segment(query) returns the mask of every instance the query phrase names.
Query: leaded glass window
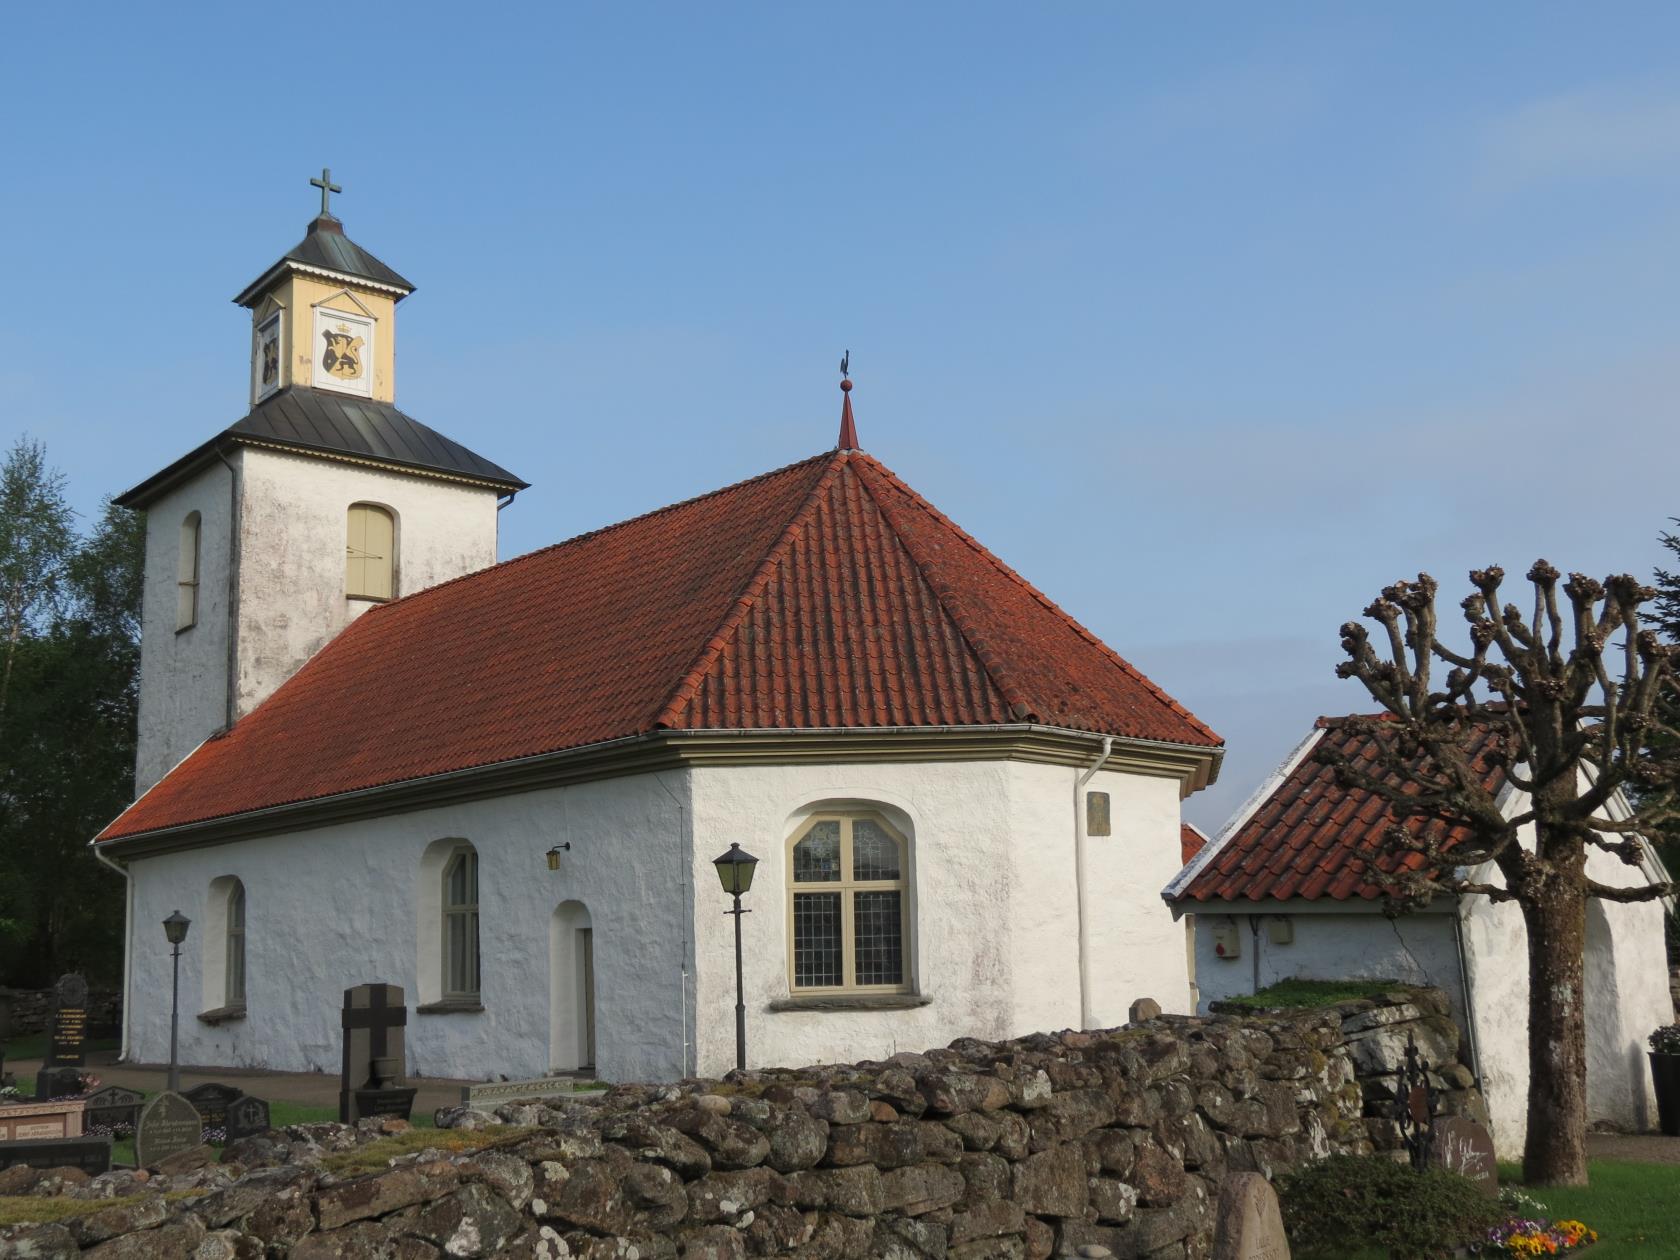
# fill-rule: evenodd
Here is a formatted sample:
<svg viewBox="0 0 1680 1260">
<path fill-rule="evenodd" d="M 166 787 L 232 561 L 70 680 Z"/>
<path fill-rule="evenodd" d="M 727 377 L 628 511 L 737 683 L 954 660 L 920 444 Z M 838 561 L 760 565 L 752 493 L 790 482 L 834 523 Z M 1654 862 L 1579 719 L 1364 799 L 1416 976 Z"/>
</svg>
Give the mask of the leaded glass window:
<svg viewBox="0 0 1680 1260">
<path fill-rule="evenodd" d="M 242 883 L 235 881 L 228 897 L 226 924 L 226 968 L 225 1005 L 231 1007 L 245 1005 L 245 961 L 246 957 L 245 936 L 246 897 Z"/>
<path fill-rule="evenodd" d="M 811 818 L 796 832 L 790 848 L 790 982 L 793 990 L 905 990 L 910 986 L 907 962 L 907 843 L 896 831 L 875 815 L 836 816 L 824 815 Z"/>
</svg>

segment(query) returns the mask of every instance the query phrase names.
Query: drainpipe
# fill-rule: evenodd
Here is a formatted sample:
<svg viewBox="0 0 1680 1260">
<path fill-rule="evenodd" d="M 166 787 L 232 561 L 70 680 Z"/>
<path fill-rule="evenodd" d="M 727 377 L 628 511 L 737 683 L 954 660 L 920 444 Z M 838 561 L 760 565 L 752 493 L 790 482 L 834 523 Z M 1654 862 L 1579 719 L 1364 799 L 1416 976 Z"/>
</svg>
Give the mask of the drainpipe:
<svg viewBox="0 0 1680 1260">
<path fill-rule="evenodd" d="M 134 916 L 134 884 L 130 870 L 107 857 L 95 844 L 90 844 L 91 851 L 97 860 L 123 876 L 126 885 L 125 908 L 125 930 L 122 998 L 122 1022 L 119 1061 L 126 1063 L 129 1059 L 130 1044 L 129 1037 L 131 1008 L 132 972 L 132 939 Z"/>
<path fill-rule="evenodd" d="M 230 509 L 229 520 L 230 538 L 227 587 L 227 639 L 225 727 L 231 730 L 236 719 L 238 569 L 239 565 L 240 515 L 239 472 L 221 449 L 215 453 L 230 473 Z"/>
<path fill-rule="evenodd" d="M 1483 1088 L 1475 1005 L 1470 984 L 1463 929 L 1464 897 L 1460 896 L 1457 900 L 1453 916 L 1454 943 L 1458 961 L 1458 969 L 1471 1062 L 1470 1066 L 1478 1088 Z"/>
<path fill-rule="evenodd" d="M 1090 1029 L 1094 1021 L 1092 1006 L 1090 975 L 1089 918 L 1087 906 L 1086 814 L 1084 796 L 1085 786 L 1106 761 L 1112 749 L 1113 736 L 1103 736 L 1101 750 L 1093 762 L 1076 781 L 1074 792 L 1074 805 L 1076 828 L 1075 849 L 1076 900 L 1081 1030 Z"/>
</svg>

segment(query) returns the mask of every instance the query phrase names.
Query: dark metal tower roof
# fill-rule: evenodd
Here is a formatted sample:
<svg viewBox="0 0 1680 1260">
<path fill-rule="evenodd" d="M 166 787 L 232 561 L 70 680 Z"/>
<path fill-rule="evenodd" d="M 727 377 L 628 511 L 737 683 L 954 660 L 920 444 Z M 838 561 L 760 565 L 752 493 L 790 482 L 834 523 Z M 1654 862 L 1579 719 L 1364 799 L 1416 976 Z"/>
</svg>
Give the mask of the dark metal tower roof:
<svg viewBox="0 0 1680 1260">
<path fill-rule="evenodd" d="M 304 239 L 243 290 L 234 300 L 239 305 L 250 306 L 279 272 L 293 266 L 327 272 L 353 280 L 360 280 L 388 289 L 399 290 L 399 298 L 415 291 L 413 284 L 343 234 L 343 224 L 334 216 L 323 214 L 311 221 Z"/>
<path fill-rule="evenodd" d="M 529 485 L 512 473 L 397 409 L 394 405 L 295 385 L 261 402 L 251 412 L 206 443 L 115 499 L 119 506 L 141 508 L 221 452 L 241 444 L 273 446 L 341 458 L 369 461 L 482 484 L 510 494 Z"/>
</svg>

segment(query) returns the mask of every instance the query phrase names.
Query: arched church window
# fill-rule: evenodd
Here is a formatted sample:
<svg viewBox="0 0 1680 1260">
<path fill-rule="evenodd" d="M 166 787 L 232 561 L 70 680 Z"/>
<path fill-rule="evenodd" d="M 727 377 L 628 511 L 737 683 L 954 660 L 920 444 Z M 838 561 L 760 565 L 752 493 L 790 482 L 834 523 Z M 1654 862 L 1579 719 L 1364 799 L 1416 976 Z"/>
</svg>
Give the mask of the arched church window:
<svg viewBox="0 0 1680 1260">
<path fill-rule="evenodd" d="M 178 576 L 177 630 L 183 630 L 195 626 L 198 616 L 198 598 L 200 554 L 201 517 L 198 511 L 188 514 L 180 526 Z"/>
<path fill-rule="evenodd" d="M 443 995 L 446 1000 L 477 999 L 480 991 L 478 880 L 478 854 L 469 845 L 454 850 L 444 868 L 443 881 Z"/>
<path fill-rule="evenodd" d="M 908 842 L 876 813 L 818 814 L 806 820 L 791 838 L 789 856 L 790 986 L 796 991 L 906 991 L 910 985 L 907 961 L 908 919 Z"/>
<path fill-rule="evenodd" d="M 386 509 L 377 505 L 361 503 L 350 506 L 347 517 L 346 592 L 349 598 L 388 600 L 394 597 L 395 545 L 395 525 L 393 515 Z"/>
<path fill-rule="evenodd" d="M 226 941 L 225 1004 L 230 1007 L 244 1007 L 246 999 L 246 944 L 245 940 L 246 896 L 242 883 L 235 879 L 228 895 L 226 918 Z"/>
</svg>

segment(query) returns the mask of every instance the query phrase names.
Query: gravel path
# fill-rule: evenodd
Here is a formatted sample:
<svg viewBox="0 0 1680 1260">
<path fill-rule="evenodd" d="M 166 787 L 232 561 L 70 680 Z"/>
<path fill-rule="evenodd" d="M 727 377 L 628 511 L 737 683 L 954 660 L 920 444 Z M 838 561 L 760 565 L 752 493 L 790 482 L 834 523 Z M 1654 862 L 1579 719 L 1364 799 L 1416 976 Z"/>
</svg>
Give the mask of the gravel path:
<svg viewBox="0 0 1680 1260">
<path fill-rule="evenodd" d="M 1624 1135 L 1620 1134 L 1588 1134 L 1587 1149 L 1590 1158 L 1660 1164 L 1680 1165 L 1680 1138 L 1651 1134 Z"/>
</svg>

